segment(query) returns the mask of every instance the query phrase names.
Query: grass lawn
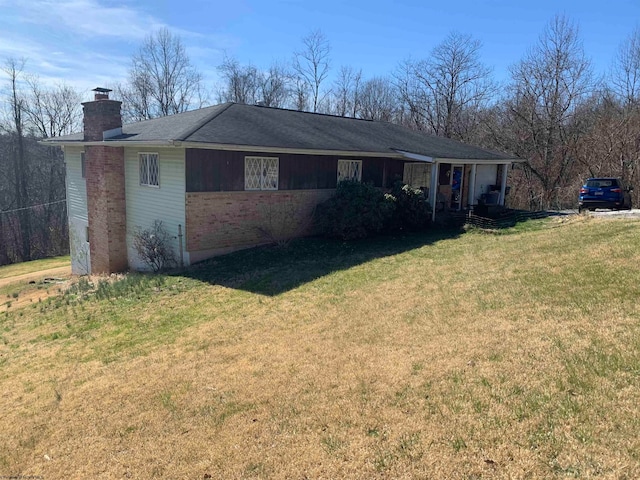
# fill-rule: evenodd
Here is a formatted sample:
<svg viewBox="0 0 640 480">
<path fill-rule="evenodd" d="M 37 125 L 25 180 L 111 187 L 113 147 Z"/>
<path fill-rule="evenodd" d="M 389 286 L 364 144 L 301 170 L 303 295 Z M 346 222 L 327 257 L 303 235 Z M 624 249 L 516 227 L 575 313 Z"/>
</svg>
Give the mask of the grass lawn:
<svg viewBox="0 0 640 480">
<path fill-rule="evenodd" d="M 0 475 L 40 475 L 46 478 L 461 478 L 640 478 L 640 221 L 602 220 L 581 216 L 568 220 L 532 221 L 500 235 L 481 233 L 414 235 L 345 244 L 308 238 L 285 249 L 257 249 L 222 257 L 177 276 L 130 276 L 118 282 L 90 285 L 83 279 L 64 295 L 0 315 Z"/>
<path fill-rule="evenodd" d="M 70 257 L 67 255 L 65 256 L 54 257 L 26 262 L 18 263 L 0 267 L 0 279 L 26 274 L 52 268 L 63 267 L 70 265 Z"/>
</svg>

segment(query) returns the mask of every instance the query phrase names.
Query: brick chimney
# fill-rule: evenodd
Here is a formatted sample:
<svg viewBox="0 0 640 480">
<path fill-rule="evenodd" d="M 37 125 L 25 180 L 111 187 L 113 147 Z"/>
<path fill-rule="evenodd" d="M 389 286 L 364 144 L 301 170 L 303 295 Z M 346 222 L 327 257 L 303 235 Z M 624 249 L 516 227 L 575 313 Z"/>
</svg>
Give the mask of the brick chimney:
<svg viewBox="0 0 640 480">
<path fill-rule="evenodd" d="M 126 221 L 124 148 L 104 145 L 85 145 L 87 206 L 88 210 L 91 274 L 122 272 L 128 268 L 126 241 Z M 103 132 L 122 127 L 121 102 L 108 99 L 110 90 L 102 88 L 95 88 L 95 101 L 83 103 L 84 123 L 84 142 L 103 142 Z"/>
</svg>

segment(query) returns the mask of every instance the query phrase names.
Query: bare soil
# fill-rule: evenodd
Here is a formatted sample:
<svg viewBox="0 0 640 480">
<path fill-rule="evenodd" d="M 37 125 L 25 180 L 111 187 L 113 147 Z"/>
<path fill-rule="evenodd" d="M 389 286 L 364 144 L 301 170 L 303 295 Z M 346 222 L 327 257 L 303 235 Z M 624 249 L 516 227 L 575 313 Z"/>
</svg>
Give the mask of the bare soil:
<svg viewBox="0 0 640 480">
<path fill-rule="evenodd" d="M 0 312 L 4 312 L 10 309 L 14 310 L 59 294 L 67 289 L 71 281 L 71 266 L 64 266 L 41 270 L 41 271 L 18 275 L 13 276 L 0 279 L 0 290 L 15 285 L 15 290 L 4 299 L 0 299 Z"/>
</svg>

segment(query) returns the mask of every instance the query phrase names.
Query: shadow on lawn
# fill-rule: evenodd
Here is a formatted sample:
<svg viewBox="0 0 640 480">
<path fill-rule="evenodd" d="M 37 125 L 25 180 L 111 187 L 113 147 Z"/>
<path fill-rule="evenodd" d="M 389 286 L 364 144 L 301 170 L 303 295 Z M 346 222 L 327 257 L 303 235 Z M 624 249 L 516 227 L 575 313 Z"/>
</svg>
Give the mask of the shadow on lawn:
<svg viewBox="0 0 640 480">
<path fill-rule="evenodd" d="M 398 254 L 443 240 L 460 236 L 460 230 L 440 230 L 423 233 L 410 233 L 399 235 L 387 235 L 371 239 L 349 242 L 345 242 L 320 238 L 306 238 L 295 240 L 286 248 L 271 246 L 253 248 L 218 257 L 197 264 L 178 274 L 208 283 L 270 296 L 275 296 L 333 272 L 347 269 L 374 259 Z"/>
</svg>

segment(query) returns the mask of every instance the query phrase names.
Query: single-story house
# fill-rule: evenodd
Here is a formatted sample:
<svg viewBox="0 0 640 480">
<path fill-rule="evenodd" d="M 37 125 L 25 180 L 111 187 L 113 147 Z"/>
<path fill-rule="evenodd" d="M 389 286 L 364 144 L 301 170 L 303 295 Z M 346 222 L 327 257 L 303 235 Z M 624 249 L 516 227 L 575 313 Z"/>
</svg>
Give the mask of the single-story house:
<svg viewBox="0 0 640 480">
<path fill-rule="evenodd" d="M 132 243 L 137 230 L 149 228 L 158 219 L 171 235 L 176 258 L 186 265 L 223 253 L 269 242 L 269 237 L 306 234 L 314 206 L 330 197 L 340 179 L 353 179 L 370 183 L 379 188 L 390 188 L 397 179 L 423 189 L 430 200 L 435 218 L 437 208 L 460 210 L 476 204 L 482 199 L 504 205 L 508 167 L 519 159 L 452 140 L 422 133 L 394 124 L 244 104 L 228 103 L 122 126 L 120 102 L 109 99 L 106 89 L 96 89 L 95 101 L 83 103 L 84 132 L 45 140 L 47 144 L 63 146 L 65 156 L 72 267 L 74 274 L 99 273 L 146 269 Z"/>
</svg>

